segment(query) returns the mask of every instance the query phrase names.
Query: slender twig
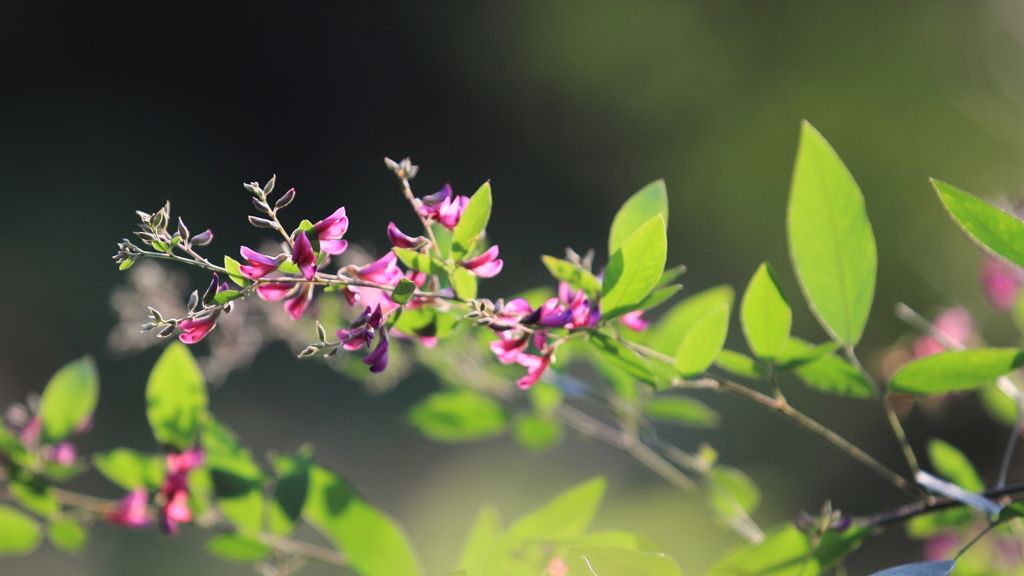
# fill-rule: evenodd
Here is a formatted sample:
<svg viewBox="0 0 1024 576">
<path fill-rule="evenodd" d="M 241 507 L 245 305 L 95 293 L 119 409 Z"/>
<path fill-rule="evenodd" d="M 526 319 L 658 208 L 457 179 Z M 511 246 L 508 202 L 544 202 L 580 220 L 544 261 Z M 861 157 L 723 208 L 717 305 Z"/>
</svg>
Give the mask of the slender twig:
<svg viewBox="0 0 1024 576">
<path fill-rule="evenodd" d="M 857 521 L 858 525 L 864 527 L 872 527 L 885 525 L 905 520 L 921 514 L 940 510 L 954 506 L 963 506 L 961 502 L 945 497 L 935 497 L 929 502 L 915 502 L 907 504 L 888 510 L 862 517 Z M 999 488 L 993 487 L 981 493 L 986 497 L 992 499 L 1003 496 L 1024 492 L 1024 480 L 1017 481 L 1008 483 Z"/>
<path fill-rule="evenodd" d="M 996 522 L 990 522 L 986 528 L 984 529 L 961 549 L 954 558 L 955 561 L 986 534 L 1000 523 Z"/>
</svg>

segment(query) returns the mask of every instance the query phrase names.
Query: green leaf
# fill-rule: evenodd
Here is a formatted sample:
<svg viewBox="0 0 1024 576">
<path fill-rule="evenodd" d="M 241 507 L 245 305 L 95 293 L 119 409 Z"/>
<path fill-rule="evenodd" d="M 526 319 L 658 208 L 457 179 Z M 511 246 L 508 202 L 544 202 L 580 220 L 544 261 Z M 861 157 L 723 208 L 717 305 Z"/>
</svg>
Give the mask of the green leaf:
<svg viewBox="0 0 1024 576">
<path fill-rule="evenodd" d="M 601 290 L 601 282 L 589 271 L 577 264 L 550 256 L 544 255 L 540 259 L 555 279 L 564 281 L 577 290 L 582 289 L 589 299 L 596 299 Z"/>
<path fill-rule="evenodd" d="M 667 191 L 663 180 L 658 180 L 647 185 L 630 197 L 619 210 L 613 220 L 609 235 L 608 255 L 612 255 L 619 249 L 626 239 L 650 220 L 659 214 L 662 218 L 662 226 L 667 229 L 668 217 L 668 204 Z"/>
<path fill-rule="evenodd" d="M 484 566 L 491 552 L 495 547 L 504 532 L 498 509 L 492 506 L 486 506 L 480 509 L 476 517 L 463 545 L 457 565 L 458 569 L 463 569 L 469 574 L 477 574 Z"/>
<path fill-rule="evenodd" d="M 203 425 L 201 437 L 204 454 L 204 465 L 208 468 L 217 505 L 223 515 L 242 532 L 254 534 L 262 530 L 264 503 L 262 484 L 265 474 L 256 463 L 249 449 L 242 444 L 235 433 L 212 417 Z"/>
<path fill-rule="evenodd" d="M 80 553 L 88 543 L 89 539 L 89 533 L 82 525 L 69 518 L 63 518 L 52 522 L 48 525 L 47 532 L 47 536 L 51 543 L 57 548 L 65 552 L 76 555 Z"/>
<path fill-rule="evenodd" d="M 750 379 L 757 380 L 766 377 L 766 373 L 762 367 L 752 358 L 741 353 L 726 349 L 722 349 L 714 363 L 714 365 L 734 375 Z"/>
<path fill-rule="evenodd" d="M 568 563 L 570 574 L 588 576 L 682 576 L 681 569 L 673 559 L 663 554 L 646 554 L 641 552 L 611 547 L 593 547 L 573 546 L 568 549 Z"/>
<path fill-rule="evenodd" d="M 715 504 L 714 496 L 717 491 L 726 494 L 747 513 L 752 513 L 756 511 L 761 501 L 761 491 L 749 476 L 740 470 L 729 466 L 716 464 L 709 472 L 706 478 L 712 497 L 712 503 Z"/>
<path fill-rule="evenodd" d="M 218 495 L 216 499 L 216 505 L 223 517 L 233 524 L 240 533 L 254 535 L 259 533 L 263 526 L 265 502 L 263 493 L 258 485 L 239 483 L 235 477 L 230 477 L 216 471 L 211 471 L 210 475 L 213 479 L 215 491 Z"/>
<path fill-rule="evenodd" d="M 500 403 L 486 396 L 466 389 L 433 393 L 410 410 L 410 420 L 426 437 L 443 442 L 464 442 L 482 440 L 502 434 L 506 428 L 507 417 Z"/>
<path fill-rule="evenodd" d="M 986 381 L 1008 373 L 1024 365 L 1024 352 L 1015 348 L 988 348 L 958 351 L 946 351 L 913 361 L 901 368 L 892 378 L 889 389 L 894 392 L 920 395 L 941 394 L 970 390 L 978 387 Z"/>
<path fill-rule="evenodd" d="M 452 276 L 453 286 L 458 297 L 466 300 L 475 299 L 477 295 L 478 281 L 477 277 L 465 268 L 460 267 L 455 270 Z"/>
<path fill-rule="evenodd" d="M 861 371 L 842 358 L 834 354 L 827 354 L 815 360 L 802 365 L 795 369 L 796 376 L 808 386 L 826 393 L 857 398 L 871 398 L 875 396 L 875 390 L 871 383 L 866 379 Z M 817 348 L 804 341 L 794 337 L 789 339 L 782 357 L 810 354 Z"/>
<path fill-rule="evenodd" d="M 251 537 L 233 533 L 216 535 L 205 543 L 207 552 L 222 559 L 232 561 L 244 563 L 252 563 L 265 558 L 273 549 Z"/>
<path fill-rule="evenodd" d="M 115 484 L 129 491 L 142 487 L 158 489 L 166 472 L 165 458 L 158 455 L 146 455 L 127 448 L 117 448 L 107 452 L 93 454 L 92 461 L 94 467 L 109 480 Z"/>
<path fill-rule="evenodd" d="M 85 356 L 64 366 L 51 378 L 43 392 L 39 409 L 39 416 L 43 427 L 42 442 L 51 443 L 60 441 L 81 427 L 91 416 L 97 404 L 99 395 L 99 377 L 95 362 L 91 356 Z"/>
<path fill-rule="evenodd" d="M 40 525 L 29 516 L 11 507 L 0 504 L 0 556 L 22 556 L 31 553 L 39 544 L 42 538 Z"/>
<path fill-rule="evenodd" d="M 686 298 L 671 307 L 651 328 L 647 342 L 648 346 L 660 352 L 667 354 L 675 354 L 686 334 L 695 323 L 719 305 L 724 303 L 731 309 L 734 299 L 734 290 L 729 285 L 721 285 L 697 293 Z"/>
<path fill-rule="evenodd" d="M 1004 522 L 1011 519 L 1024 517 L 1024 503 L 1018 502 L 1013 502 L 1004 507 L 1000 512 L 998 519 L 999 522 Z"/>
<path fill-rule="evenodd" d="M 943 182 L 933 179 L 931 181 L 941 201 L 949 214 L 970 238 L 988 252 L 1019 266 L 1024 266 L 1024 223 L 1018 218 L 964 191 Z"/>
<path fill-rule="evenodd" d="M 551 416 L 557 408 L 561 405 L 564 395 L 558 388 L 544 382 L 538 382 L 529 389 L 527 393 L 536 413 L 543 416 Z"/>
<path fill-rule="evenodd" d="M 962 527 L 974 522 L 977 518 L 971 508 L 965 507 L 953 507 L 935 512 L 923 514 L 913 517 L 907 522 L 906 530 L 908 537 L 916 539 L 924 539 L 949 529 Z"/>
<path fill-rule="evenodd" d="M 589 341 L 602 358 L 635 378 L 658 387 L 659 381 L 647 360 L 612 337 L 602 332 L 593 332 Z"/>
<path fill-rule="evenodd" d="M 875 241 L 862 194 L 854 179 L 828 142 L 806 120 L 802 125 L 800 141 L 789 199 L 787 225 L 790 253 L 797 278 L 813 314 L 833 339 L 843 345 L 855 346 L 860 339 L 867 321 L 873 299 L 877 272 L 877 257 Z"/>
<path fill-rule="evenodd" d="M 640 303 L 636 305 L 635 309 L 639 309 L 648 310 L 656 307 L 669 299 L 682 289 L 682 284 L 673 284 L 662 288 L 658 288 L 646 296 Z"/>
<path fill-rule="evenodd" d="M 204 465 L 213 470 L 220 470 L 256 484 L 261 483 L 265 475 L 263 471 L 255 461 L 250 450 L 242 444 L 238 437 L 234 432 L 210 415 L 209 420 L 204 423 L 201 436 L 203 449 Z"/>
<path fill-rule="evenodd" d="M 985 491 L 985 486 L 974 467 L 964 453 L 950 444 L 938 439 L 932 439 L 928 445 L 928 454 L 933 467 L 939 474 L 967 491 L 979 493 Z"/>
<path fill-rule="evenodd" d="M 523 447 L 529 450 L 540 452 L 551 449 L 560 442 L 564 434 L 563 426 L 560 422 L 530 414 L 522 414 L 514 421 L 514 435 L 517 442 Z"/>
<path fill-rule="evenodd" d="M 208 401 L 204 377 L 196 361 L 186 345 L 173 341 L 163 352 L 150 374 L 146 390 L 147 416 L 157 442 L 163 446 L 169 446 L 180 451 L 191 447 L 194 443 L 200 419 L 207 409 Z"/>
<path fill-rule="evenodd" d="M 740 308 L 741 325 L 749 347 L 756 357 L 768 361 L 773 360 L 781 351 L 788 339 L 792 322 L 792 312 L 779 283 L 774 271 L 768 262 L 763 262 L 753 276 L 744 294 Z"/>
<path fill-rule="evenodd" d="M 666 268 L 656 285 L 657 287 L 661 287 L 667 285 L 676 279 L 686 271 L 686 265 L 679 265 L 671 268 Z"/>
<path fill-rule="evenodd" d="M 982 386 L 979 390 L 979 399 L 986 412 L 995 420 L 1007 426 L 1016 426 L 1019 410 L 1017 402 L 1008 396 L 994 383 L 990 383 Z"/>
<path fill-rule="evenodd" d="M 695 322 L 686 333 L 675 354 L 676 360 L 676 369 L 685 377 L 690 377 L 698 375 L 707 370 L 719 355 L 725 342 L 728 330 L 730 311 L 729 305 L 724 302 L 711 309 L 704 317 Z"/>
<path fill-rule="evenodd" d="M 310 466 L 309 458 L 288 459 L 290 465 L 284 470 L 279 470 L 279 478 L 274 491 L 269 518 L 269 527 L 272 532 L 279 535 L 285 535 L 291 532 L 300 516 L 305 503 L 309 486 Z"/>
<path fill-rule="evenodd" d="M 124 271 L 130 268 L 135 262 L 135 260 L 126 260 L 122 262 L 121 262 L 118 267 L 119 271 Z"/>
<path fill-rule="evenodd" d="M 745 545 L 734 550 L 714 565 L 705 576 L 815 576 L 821 574 L 857 548 L 870 533 L 870 529 L 851 528 L 843 532 L 827 531 L 817 547 L 813 546 L 809 536 L 790 524 L 772 532 L 765 541 L 757 545 Z"/>
<path fill-rule="evenodd" d="M 946 576 L 951 573 L 956 566 L 956 561 L 952 560 L 945 561 L 933 561 L 916 563 L 898 566 L 874 573 L 870 576 Z"/>
<path fill-rule="evenodd" d="M 441 255 L 442 260 L 451 257 L 453 232 L 449 230 L 439 223 L 436 222 L 431 225 L 431 229 L 437 242 L 437 247 Z"/>
<path fill-rule="evenodd" d="M 398 257 L 401 262 L 411 269 L 430 274 L 435 274 L 442 275 L 448 273 L 443 264 L 430 256 L 431 255 L 400 248 L 396 247 L 392 249 Z"/>
<path fill-rule="evenodd" d="M 662 548 L 646 537 L 628 532 L 618 531 L 602 531 L 585 534 L 580 536 L 562 540 L 560 544 L 568 546 L 580 546 L 609 548 L 617 548 L 650 553 L 662 552 Z"/>
<path fill-rule="evenodd" d="M 828 342 L 813 346 L 798 338 L 790 337 L 775 361 L 776 369 L 780 371 L 791 370 L 812 362 L 824 356 L 833 352 L 838 348 L 838 344 L 834 342 Z"/>
<path fill-rule="evenodd" d="M 229 256 L 225 255 L 224 258 L 224 267 L 233 283 L 240 287 L 245 287 L 250 284 L 250 280 L 249 280 L 243 276 L 240 270 L 240 263 Z"/>
<path fill-rule="evenodd" d="M 398 283 L 392 293 L 391 298 L 396 304 L 405 304 L 412 298 L 416 288 L 415 283 L 403 277 Z"/>
<path fill-rule="evenodd" d="M 603 477 L 595 477 L 563 492 L 539 509 L 517 520 L 508 530 L 507 537 L 511 538 L 548 541 L 568 538 L 582 535 L 589 525 L 603 497 L 607 483 Z"/>
<path fill-rule="evenodd" d="M 713 428 L 719 426 L 720 418 L 718 413 L 702 402 L 692 398 L 676 396 L 662 396 L 653 399 L 644 404 L 643 412 L 646 416 L 688 426 L 707 428 Z"/>
<path fill-rule="evenodd" d="M 491 188 L 489 182 L 485 182 L 472 196 L 453 231 L 452 238 L 452 256 L 457 259 L 461 258 L 469 253 L 475 242 L 485 230 L 491 214 L 492 202 Z"/>
<path fill-rule="evenodd" d="M 241 292 L 233 290 L 224 290 L 214 295 L 211 301 L 211 305 L 222 305 L 242 297 Z"/>
<path fill-rule="evenodd" d="M 44 518 L 53 518 L 61 511 L 61 506 L 49 485 L 40 477 L 34 477 L 26 481 L 11 480 L 6 488 L 16 501 L 26 509 Z"/>
<path fill-rule="evenodd" d="M 613 318 L 629 311 L 630 307 L 642 301 L 654 287 L 663 272 L 666 258 L 667 241 L 665 232 L 664 221 L 661 215 L 656 215 L 629 236 L 613 254 L 606 268 L 602 286 L 602 307 L 605 318 Z"/>
</svg>

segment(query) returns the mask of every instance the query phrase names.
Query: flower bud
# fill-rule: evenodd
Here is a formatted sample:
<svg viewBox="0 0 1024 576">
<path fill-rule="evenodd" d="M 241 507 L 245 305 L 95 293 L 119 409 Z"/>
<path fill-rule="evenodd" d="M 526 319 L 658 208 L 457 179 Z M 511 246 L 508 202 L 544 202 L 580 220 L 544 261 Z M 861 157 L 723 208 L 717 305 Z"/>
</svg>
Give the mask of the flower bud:
<svg viewBox="0 0 1024 576">
<path fill-rule="evenodd" d="M 184 225 L 183 219 L 179 217 L 178 220 L 178 235 L 185 241 L 189 240 L 190 235 L 189 231 L 185 224 Z"/>
<path fill-rule="evenodd" d="M 316 325 L 316 329 L 318 337 L 321 343 L 326 341 L 326 332 L 322 325 L 317 320 Z"/>
<path fill-rule="evenodd" d="M 268 214 L 271 214 L 272 212 L 271 208 L 262 200 L 254 197 L 253 202 L 258 211 Z"/>
<path fill-rule="evenodd" d="M 198 292 L 194 290 L 190 296 L 187 305 L 187 309 L 190 311 L 194 310 L 199 301 L 199 297 Z"/>
<path fill-rule="evenodd" d="M 276 181 L 276 175 L 272 175 L 272 176 L 267 183 L 263 189 L 264 196 L 269 195 L 274 189 Z"/>
<path fill-rule="evenodd" d="M 169 325 L 158 333 L 158 337 L 165 338 L 171 336 L 175 330 L 176 326 L 172 325 Z"/>
<path fill-rule="evenodd" d="M 256 227 L 261 228 L 276 228 L 275 223 L 269 220 L 264 219 L 253 216 L 249 216 L 248 219 L 251 224 Z"/>
<path fill-rule="evenodd" d="M 279 209 L 283 208 L 287 206 L 294 200 L 295 196 L 295 189 L 293 188 L 286 192 L 283 196 L 278 199 L 275 204 L 275 209 Z"/>
<path fill-rule="evenodd" d="M 191 244 L 195 246 L 203 246 L 209 244 L 213 238 L 213 234 L 211 230 L 207 230 L 192 238 Z"/>
</svg>

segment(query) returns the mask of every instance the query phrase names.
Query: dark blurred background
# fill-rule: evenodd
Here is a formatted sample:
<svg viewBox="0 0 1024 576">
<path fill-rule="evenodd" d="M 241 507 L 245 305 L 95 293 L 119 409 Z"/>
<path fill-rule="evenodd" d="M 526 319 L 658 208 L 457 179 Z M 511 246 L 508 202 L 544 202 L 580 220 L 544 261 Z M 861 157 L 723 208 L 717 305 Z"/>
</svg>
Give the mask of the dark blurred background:
<svg viewBox="0 0 1024 576">
<path fill-rule="evenodd" d="M 785 204 L 800 119 L 807 118 L 832 142 L 863 188 L 880 250 L 876 307 L 861 349 L 869 361 L 908 330 L 890 314 L 894 302 L 903 300 L 926 314 L 959 302 L 969 306 L 990 342 L 1016 345 L 1012 324 L 986 306 L 975 278 L 979 254 L 944 214 L 926 180 L 933 175 L 984 197 L 1015 197 L 1024 183 L 1024 8 L 1014 1 L 680 2 L 210 3 L 22 2 L 0 0 L 0 248 L 7 276 L 0 286 L 0 406 L 20 400 L 66 361 L 89 352 L 99 358 L 104 387 L 95 430 L 80 442 L 86 451 L 122 445 L 154 449 L 144 417 L 143 386 L 157 350 L 117 359 L 104 343 L 116 319 L 108 303 L 111 288 L 124 280 L 109 257 L 135 224 L 134 209 L 154 211 L 168 198 L 194 231 L 212 227 L 217 235 L 209 254 L 232 253 L 262 236 L 244 222 L 251 206 L 241 183 L 278 176 L 278 185 L 299 191 L 292 213 L 316 220 L 344 204 L 352 221 L 348 239 L 382 249 L 389 219 L 411 230 L 414 222 L 381 158 L 411 156 L 422 169 L 414 184 L 422 195 L 449 183 L 465 195 L 490 178 L 496 195 L 490 234 L 501 245 L 506 271 L 482 289 L 495 297 L 549 281 L 537 255 L 598 247 L 600 262 L 610 220 L 622 200 L 652 179 L 666 178 L 671 199 L 670 264 L 685 263 L 687 293 L 727 281 L 741 290 L 760 260 L 771 259 L 796 305 L 795 332 L 813 341 L 825 338 L 799 297 L 785 248 Z M 278 345 L 213 393 L 212 408 L 260 453 L 313 440 L 321 460 L 350 477 L 366 496 L 406 524 L 432 576 L 449 571 L 477 506 L 497 502 L 509 519 L 592 473 L 609 474 L 612 490 L 596 524 L 644 532 L 664 545 L 694 575 L 737 539 L 710 519 L 699 497 L 681 495 L 616 452 L 572 438 L 548 455 L 526 455 L 507 438 L 472 446 L 442 446 L 422 439 L 403 419 L 405 409 L 437 386 L 421 371 L 386 395 L 373 396 L 321 365 L 299 362 Z M 903 502 L 901 494 L 822 441 L 730 397 L 703 397 L 725 415 L 725 427 L 711 433 L 666 429 L 665 435 L 689 450 L 705 439 L 762 485 L 766 502 L 756 518 L 767 527 L 803 508 L 815 511 L 826 498 L 858 515 Z M 207 558 L 198 550 L 203 535 L 189 530 L 178 540 L 100 528 L 82 560 L 63 556 L 46 545 L 30 559 L 0 560 L 3 574 L 248 574 L 252 569 Z M 916 447 L 937 435 L 969 451 L 991 481 L 1006 432 L 983 416 L 974 397 L 967 397 L 937 420 L 912 411 L 906 423 Z M 814 395 L 790 384 L 792 401 L 902 470 L 899 453 L 877 406 Z M 869 544 L 849 562 L 851 575 L 920 555 L 897 527 Z M 92 473 L 76 486 L 114 496 L 118 491 Z"/>
</svg>

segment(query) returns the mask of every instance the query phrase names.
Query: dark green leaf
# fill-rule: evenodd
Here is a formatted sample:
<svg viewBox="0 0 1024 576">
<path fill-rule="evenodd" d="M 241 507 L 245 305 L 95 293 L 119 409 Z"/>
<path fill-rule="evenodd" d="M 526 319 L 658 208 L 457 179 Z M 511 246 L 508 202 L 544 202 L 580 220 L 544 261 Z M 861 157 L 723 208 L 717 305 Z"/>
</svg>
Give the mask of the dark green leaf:
<svg viewBox="0 0 1024 576">
<path fill-rule="evenodd" d="M 530 414 L 523 414 L 516 418 L 514 425 L 514 435 L 517 442 L 526 449 L 534 451 L 545 451 L 552 448 L 560 442 L 564 433 L 563 426 L 560 422 Z"/>
<path fill-rule="evenodd" d="M 442 263 L 431 257 L 430 255 L 396 247 L 392 249 L 398 257 L 401 262 L 411 269 L 430 274 L 436 274 L 440 275 L 448 273 Z"/>
<path fill-rule="evenodd" d="M 1004 522 L 1011 519 L 1024 517 L 1024 503 L 1018 502 L 1013 502 L 1003 508 L 1000 512 L 998 519 L 999 522 Z"/>
<path fill-rule="evenodd" d="M 647 185 L 630 197 L 622 206 L 614 217 L 609 236 L 608 254 L 612 255 L 618 250 L 628 237 L 654 217 L 660 215 L 662 219 L 662 226 L 667 229 L 668 217 L 668 201 L 666 188 L 663 180 L 658 180 Z"/>
<path fill-rule="evenodd" d="M 694 323 L 704 317 L 717 306 L 724 303 L 731 308 L 734 300 L 734 292 L 731 286 L 721 285 L 703 291 L 687 297 L 671 307 L 651 328 L 647 342 L 650 347 L 665 354 L 675 354 L 683 339 Z"/>
<path fill-rule="evenodd" d="M 721 303 L 709 311 L 705 316 L 694 322 L 683 338 L 675 354 L 676 360 L 676 369 L 685 377 L 697 376 L 707 370 L 719 355 L 725 342 L 728 330 L 730 310 L 728 304 Z"/>
<path fill-rule="evenodd" d="M 39 411 L 39 416 L 43 426 L 43 441 L 47 443 L 58 442 L 83 426 L 92 415 L 98 401 L 99 393 L 99 377 L 95 363 L 91 356 L 85 356 L 62 367 L 49 381 L 42 395 Z"/>
<path fill-rule="evenodd" d="M 457 259 L 461 258 L 469 253 L 474 243 L 484 231 L 489 221 L 492 205 L 492 196 L 489 182 L 485 182 L 472 196 L 453 231 L 452 240 L 452 256 Z"/>
<path fill-rule="evenodd" d="M 755 380 L 763 378 L 767 375 L 763 368 L 753 359 L 741 353 L 726 349 L 722 349 L 714 363 L 718 367 L 734 375 Z"/>
<path fill-rule="evenodd" d="M 576 290 L 582 289 L 589 299 L 596 299 L 601 290 L 601 283 L 594 275 L 577 264 L 550 256 L 545 255 L 540 258 L 544 264 L 554 278 L 566 282 Z"/>
<path fill-rule="evenodd" d="M 904 565 L 891 568 L 873 574 L 870 576 L 946 576 L 952 572 L 956 565 L 956 561 L 949 560 L 947 561 L 934 561 L 917 563 Z"/>
<path fill-rule="evenodd" d="M 941 394 L 970 390 L 978 387 L 987 381 L 1010 372 L 1024 365 L 1024 352 L 1015 348 L 988 348 L 958 351 L 946 351 L 913 361 L 901 368 L 892 378 L 889 389 L 894 392 L 920 395 Z"/>
<path fill-rule="evenodd" d="M 785 371 L 794 369 L 814 361 L 824 356 L 833 352 L 838 348 L 838 344 L 834 342 L 828 342 L 813 346 L 798 338 L 790 337 L 775 361 L 776 369 L 780 371 Z"/>
<path fill-rule="evenodd" d="M 92 458 L 93 464 L 97 470 L 113 483 L 129 491 L 137 488 L 144 487 L 155 489 L 159 487 L 166 472 L 165 458 L 155 455 L 146 455 L 127 448 L 118 448 L 107 452 L 94 454 Z"/>
<path fill-rule="evenodd" d="M 929 458 L 934 469 L 942 476 L 968 491 L 980 493 L 985 490 L 985 485 L 972 464 L 963 452 L 948 443 L 938 439 L 932 439 L 928 445 Z"/>
<path fill-rule="evenodd" d="M 157 442 L 163 446 L 170 446 L 180 451 L 193 446 L 200 419 L 206 410 L 208 402 L 205 380 L 200 368 L 186 345 L 174 341 L 163 352 L 150 374 L 146 388 L 147 416 Z"/>
<path fill-rule="evenodd" d="M 40 526 L 35 520 L 23 513 L 6 505 L 0 504 L 0 556 L 20 556 L 29 554 L 38 546 L 42 538 L 42 534 Z"/>
<path fill-rule="evenodd" d="M 478 513 L 462 547 L 457 567 L 464 570 L 469 574 L 477 574 L 484 566 L 491 552 L 497 544 L 504 531 L 498 509 L 491 506 L 484 506 Z"/>
<path fill-rule="evenodd" d="M 870 398 L 875 396 L 874 388 L 861 371 L 839 356 L 832 354 L 827 354 L 815 360 L 802 365 L 795 369 L 796 376 L 808 386 L 826 393 L 857 398 Z M 816 349 L 812 345 L 797 338 L 790 338 L 785 353 L 797 356 L 804 354 L 810 354 Z"/>
<path fill-rule="evenodd" d="M 412 298 L 416 288 L 415 283 L 403 277 L 396 286 L 390 298 L 397 304 L 405 304 Z"/>
<path fill-rule="evenodd" d="M 756 271 L 746 289 L 740 308 L 741 323 L 747 343 L 754 355 L 763 360 L 769 361 L 774 359 L 781 351 L 788 339 L 792 322 L 792 312 L 779 283 L 774 271 L 768 262 L 763 262 Z"/>
<path fill-rule="evenodd" d="M 790 253 L 797 278 L 813 314 L 833 339 L 844 345 L 856 345 L 864 330 L 873 300 L 877 270 L 876 245 L 861 191 L 851 175 L 832 147 L 806 120 L 802 125 L 800 141 L 789 198 L 787 226 Z"/>
<path fill-rule="evenodd" d="M 667 243 L 664 222 L 661 215 L 657 215 L 638 228 L 635 232 L 623 241 L 621 246 L 612 255 L 605 272 L 602 287 L 602 308 L 605 312 L 605 318 L 613 318 L 626 312 L 634 305 L 642 301 L 650 292 L 657 282 L 664 270 Z"/>
<path fill-rule="evenodd" d="M 717 427 L 720 421 L 720 415 L 705 404 L 695 399 L 677 396 L 661 396 L 653 399 L 644 404 L 643 411 L 646 416 L 688 426 L 707 428 Z"/>
<path fill-rule="evenodd" d="M 50 542 L 57 548 L 65 552 L 76 555 L 80 553 L 88 543 L 89 539 L 89 533 L 82 525 L 69 518 L 63 518 L 53 521 L 48 525 L 47 536 Z"/>
<path fill-rule="evenodd" d="M 679 566 L 673 559 L 663 554 L 646 554 L 641 552 L 612 547 L 591 547 L 573 546 L 568 549 L 568 562 L 570 574 L 588 576 L 683 576 Z"/>
<path fill-rule="evenodd" d="M 216 535 L 204 544 L 207 552 L 222 559 L 238 562 L 247 563 L 255 562 L 264 558 L 271 552 L 272 548 L 250 537 L 234 533 Z"/>
<path fill-rule="evenodd" d="M 500 403 L 486 396 L 466 389 L 433 393 L 410 410 L 410 420 L 423 434 L 432 439 L 444 442 L 464 442 L 481 440 L 497 436 L 504 432 L 507 421 L 507 417 Z"/>
<path fill-rule="evenodd" d="M 988 252 L 1019 266 L 1024 266 L 1024 222 L 1015 216 L 949 184 L 933 179 L 931 181 L 941 201 L 949 214 L 972 240 Z"/>
</svg>

